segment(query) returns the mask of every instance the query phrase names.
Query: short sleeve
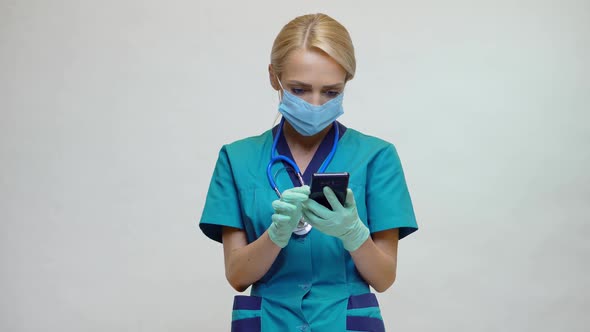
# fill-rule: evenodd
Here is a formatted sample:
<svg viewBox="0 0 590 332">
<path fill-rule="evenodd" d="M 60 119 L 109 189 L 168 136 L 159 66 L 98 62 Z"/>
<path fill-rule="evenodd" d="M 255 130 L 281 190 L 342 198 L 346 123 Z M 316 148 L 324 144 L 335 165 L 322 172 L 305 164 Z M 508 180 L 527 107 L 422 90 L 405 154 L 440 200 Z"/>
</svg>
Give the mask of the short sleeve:
<svg viewBox="0 0 590 332">
<path fill-rule="evenodd" d="M 218 242 L 222 242 L 222 227 L 226 226 L 243 229 L 238 192 L 225 145 L 221 150 L 215 167 L 208 191 L 204 208 L 199 225 L 204 234 L 210 238 Z"/>
<path fill-rule="evenodd" d="M 385 148 L 381 149 L 375 157 L 370 162 L 368 166 L 367 181 L 367 191 L 366 195 L 367 201 L 368 223 L 371 233 L 392 229 L 399 228 L 399 240 L 419 229 L 418 228 L 412 203 L 402 167 L 401 163 L 396 150 L 392 144 L 388 144 Z"/>
</svg>

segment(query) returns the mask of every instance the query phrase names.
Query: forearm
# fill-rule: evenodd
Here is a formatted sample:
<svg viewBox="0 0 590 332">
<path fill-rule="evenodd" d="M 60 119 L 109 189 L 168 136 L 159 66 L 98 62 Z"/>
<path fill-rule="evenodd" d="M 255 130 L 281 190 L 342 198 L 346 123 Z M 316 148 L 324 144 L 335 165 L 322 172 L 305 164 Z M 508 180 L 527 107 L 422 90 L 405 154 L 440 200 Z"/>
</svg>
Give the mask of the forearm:
<svg viewBox="0 0 590 332">
<path fill-rule="evenodd" d="M 225 264 L 226 278 L 234 289 L 241 292 L 245 290 L 252 284 L 264 276 L 275 260 L 279 253 L 281 248 L 271 241 L 266 231 L 265 233 L 252 243 L 241 246 L 226 249 L 225 260 Z M 244 238 L 245 243 L 245 235 L 242 231 Z M 224 242 L 225 240 L 225 232 L 224 234 Z"/>
<path fill-rule="evenodd" d="M 376 245 L 371 236 L 369 236 L 367 240 L 356 250 L 350 253 L 357 269 L 366 282 L 378 292 L 382 292 L 386 290 L 394 283 L 396 276 L 396 255 L 389 255 Z"/>
</svg>

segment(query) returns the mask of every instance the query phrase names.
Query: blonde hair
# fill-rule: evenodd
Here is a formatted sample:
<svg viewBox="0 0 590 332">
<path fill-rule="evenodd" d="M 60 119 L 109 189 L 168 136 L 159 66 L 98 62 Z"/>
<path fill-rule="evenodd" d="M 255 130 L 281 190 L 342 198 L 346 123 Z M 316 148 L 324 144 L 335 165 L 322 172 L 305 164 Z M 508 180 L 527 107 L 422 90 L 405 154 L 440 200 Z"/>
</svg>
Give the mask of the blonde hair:
<svg viewBox="0 0 590 332">
<path fill-rule="evenodd" d="M 327 15 L 319 13 L 317 14 L 310 14 L 297 17 L 284 26 L 275 39 L 271 53 L 271 64 L 276 75 L 280 77 L 284 69 L 284 63 L 292 51 L 300 49 L 310 50 L 315 48 L 324 52 L 342 66 L 347 73 L 345 81 L 351 80 L 354 76 L 356 68 L 356 63 L 352 41 L 348 32 L 345 27 L 335 20 Z"/>
</svg>

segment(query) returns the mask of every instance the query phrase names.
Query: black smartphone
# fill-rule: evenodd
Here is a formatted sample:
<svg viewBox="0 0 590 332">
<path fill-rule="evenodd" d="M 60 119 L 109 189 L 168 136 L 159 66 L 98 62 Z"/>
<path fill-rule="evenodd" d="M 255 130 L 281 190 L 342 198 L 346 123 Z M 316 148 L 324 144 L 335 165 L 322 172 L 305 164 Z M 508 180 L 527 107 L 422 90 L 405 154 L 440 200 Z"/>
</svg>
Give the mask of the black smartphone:
<svg viewBox="0 0 590 332">
<path fill-rule="evenodd" d="M 341 204 L 344 204 L 348 187 L 349 177 L 349 173 L 345 172 L 339 173 L 313 173 L 312 178 L 310 192 L 311 192 L 309 197 L 329 209 L 332 209 L 323 192 L 323 188 L 327 186 L 333 190 Z"/>
</svg>

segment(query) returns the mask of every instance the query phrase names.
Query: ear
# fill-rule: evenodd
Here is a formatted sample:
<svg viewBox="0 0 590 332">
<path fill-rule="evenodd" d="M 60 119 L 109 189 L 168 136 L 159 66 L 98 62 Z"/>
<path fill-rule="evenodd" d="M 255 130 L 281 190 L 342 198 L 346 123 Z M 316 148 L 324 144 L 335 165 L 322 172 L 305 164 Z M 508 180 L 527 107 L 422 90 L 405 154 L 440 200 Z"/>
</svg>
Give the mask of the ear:
<svg viewBox="0 0 590 332">
<path fill-rule="evenodd" d="M 271 86 L 277 91 L 280 91 L 280 86 L 277 80 L 277 76 L 272 66 L 272 64 L 269 64 L 268 68 L 269 74 L 269 78 Z"/>
</svg>

